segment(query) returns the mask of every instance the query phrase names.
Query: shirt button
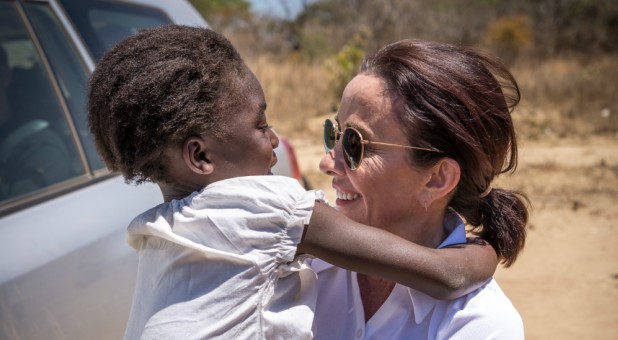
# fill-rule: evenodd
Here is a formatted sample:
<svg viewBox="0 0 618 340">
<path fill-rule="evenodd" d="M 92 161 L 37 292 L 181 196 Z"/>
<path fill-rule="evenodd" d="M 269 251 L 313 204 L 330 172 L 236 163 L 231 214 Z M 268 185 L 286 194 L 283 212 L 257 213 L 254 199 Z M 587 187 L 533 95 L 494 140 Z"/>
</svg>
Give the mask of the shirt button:
<svg viewBox="0 0 618 340">
<path fill-rule="evenodd" d="M 357 338 L 361 338 L 363 334 L 363 330 L 362 329 L 358 329 L 356 333 Z"/>
</svg>

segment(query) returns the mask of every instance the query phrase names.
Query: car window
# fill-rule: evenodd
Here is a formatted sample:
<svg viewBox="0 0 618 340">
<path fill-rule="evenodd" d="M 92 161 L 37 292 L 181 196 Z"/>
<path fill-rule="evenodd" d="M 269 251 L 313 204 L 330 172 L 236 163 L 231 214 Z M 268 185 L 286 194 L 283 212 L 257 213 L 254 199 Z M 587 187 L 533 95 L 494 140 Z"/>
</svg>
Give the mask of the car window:
<svg viewBox="0 0 618 340">
<path fill-rule="evenodd" d="M 39 191 L 75 177 L 81 176 L 86 172 L 78 148 L 70 132 L 70 127 L 49 74 L 23 20 L 19 15 L 13 3 L 0 2 L 0 203 Z"/>
<path fill-rule="evenodd" d="M 91 170 L 105 169 L 105 165 L 97 153 L 92 136 L 88 130 L 86 108 L 87 84 L 89 73 L 70 38 L 62 28 L 61 24 L 48 5 L 41 3 L 26 3 L 24 7 L 59 83 L 61 91 L 72 117 L 72 121 L 86 155 Z M 70 135 L 69 130 L 64 133 Z"/>
<path fill-rule="evenodd" d="M 158 9 L 140 5 L 123 3 L 116 1 L 100 1 L 62 0 L 61 2 L 68 15 L 75 25 L 78 31 L 92 55 L 98 61 L 107 50 L 126 37 L 136 33 L 138 29 L 154 27 L 172 23 L 171 19 Z"/>
</svg>

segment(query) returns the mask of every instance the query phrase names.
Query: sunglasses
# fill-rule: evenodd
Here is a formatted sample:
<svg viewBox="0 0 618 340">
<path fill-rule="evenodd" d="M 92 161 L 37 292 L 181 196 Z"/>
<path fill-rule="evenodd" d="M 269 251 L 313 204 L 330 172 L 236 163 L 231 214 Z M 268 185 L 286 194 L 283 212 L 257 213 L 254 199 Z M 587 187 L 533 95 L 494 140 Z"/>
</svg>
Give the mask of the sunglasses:
<svg viewBox="0 0 618 340">
<path fill-rule="evenodd" d="M 441 153 L 441 151 L 436 149 L 430 148 L 415 147 L 411 146 L 396 144 L 371 141 L 363 139 L 362 134 L 356 129 L 352 127 L 346 127 L 343 132 L 340 131 L 336 123 L 329 119 L 326 119 L 324 123 L 324 145 L 326 153 L 330 153 L 335 147 L 338 141 L 342 138 L 342 143 L 344 154 L 344 161 L 351 170 L 356 170 L 360 165 L 363 159 L 365 145 L 377 145 L 389 147 L 395 147 Z"/>
</svg>

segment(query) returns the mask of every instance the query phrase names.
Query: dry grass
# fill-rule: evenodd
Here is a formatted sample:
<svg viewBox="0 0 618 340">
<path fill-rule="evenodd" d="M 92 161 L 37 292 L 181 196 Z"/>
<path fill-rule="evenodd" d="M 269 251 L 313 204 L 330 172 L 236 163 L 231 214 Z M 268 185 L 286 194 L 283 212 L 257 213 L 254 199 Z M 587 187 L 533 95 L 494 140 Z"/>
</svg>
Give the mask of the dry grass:
<svg viewBox="0 0 618 340">
<path fill-rule="evenodd" d="M 585 139 L 593 135 L 614 138 L 618 138 L 618 104 L 614 97 L 618 90 L 618 56 L 604 56 L 589 60 L 580 60 L 575 58 L 550 60 L 542 62 L 521 62 L 512 70 L 521 87 L 522 99 L 513 116 L 520 135 L 523 139 L 542 140 L 568 138 Z M 323 64 L 318 63 L 310 64 L 292 55 L 285 58 L 278 58 L 263 56 L 247 59 L 247 63 L 261 82 L 267 99 L 269 119 L 279 132 L 294 139 L 312 137 L 316 130 L 307 124 L 316 124 L 316 117 L 332 114 L 335 109 L 335 103 L 341 94 L 332 92 L 330 85 L 330 76 Z"/>
<path fill-rule="evenodd" d="M 274 125 L 276 130 L 282 134 L 296 138 L 306 137 L 310 131 L 307 124 L 312 117 L 321 116 L 333 111 L 333 104 L 336 99 L 329 89 L 329 77 L 324 66 L 317 64 L 312 65 L 296 59 L 292 56 L 285 60 L 278 60 L 265 56 L 250 60 L 247 60 L 247 65 L 252 69 L 263 86 L 268 106 L 267 112 L 269 121 Z"/>
<path fill-rule="evenodd" d="M 513 72 L 520 85 L 522 93 L 522 101 L 514 116 L 519 132 L 523 137 L 538 140 L 562 138 L 587 138 L 593 135 L 608 137 L 618 137 L 618 106 L 615 96 L 618 91 L 618 56 L 605 56 L 587 60 L 579 60 L 575 58 L 550 60 L 542 62 L 526 62 L 514 68 Z"/>
</svg>

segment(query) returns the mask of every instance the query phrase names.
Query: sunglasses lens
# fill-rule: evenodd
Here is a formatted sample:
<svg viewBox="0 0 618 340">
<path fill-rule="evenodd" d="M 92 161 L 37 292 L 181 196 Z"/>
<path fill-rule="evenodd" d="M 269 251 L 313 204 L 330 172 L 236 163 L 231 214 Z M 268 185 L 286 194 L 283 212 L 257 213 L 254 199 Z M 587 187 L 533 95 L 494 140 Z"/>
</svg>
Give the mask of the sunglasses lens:
<svg viewBox="0 0 618 340">
<path fill-rule="evenodd" d="M 358 131 L 351 128 L 347 128 L 344 133 L 343 138 L 343 148 L 345 155 L 344 160 L 345 158 L 346 163 L 351 170 L 355 170 L 359 166 L 363 156 L 363 149 L 362 138 Z"/>
<path fill-rule="evenodd" d="M 324 145 L 327 152 L 331 150 L 335 147 L 336 141 L 336 136 L 334 123 L 331 120 L 327 119 L 324 124 Z"/>
</svg>

